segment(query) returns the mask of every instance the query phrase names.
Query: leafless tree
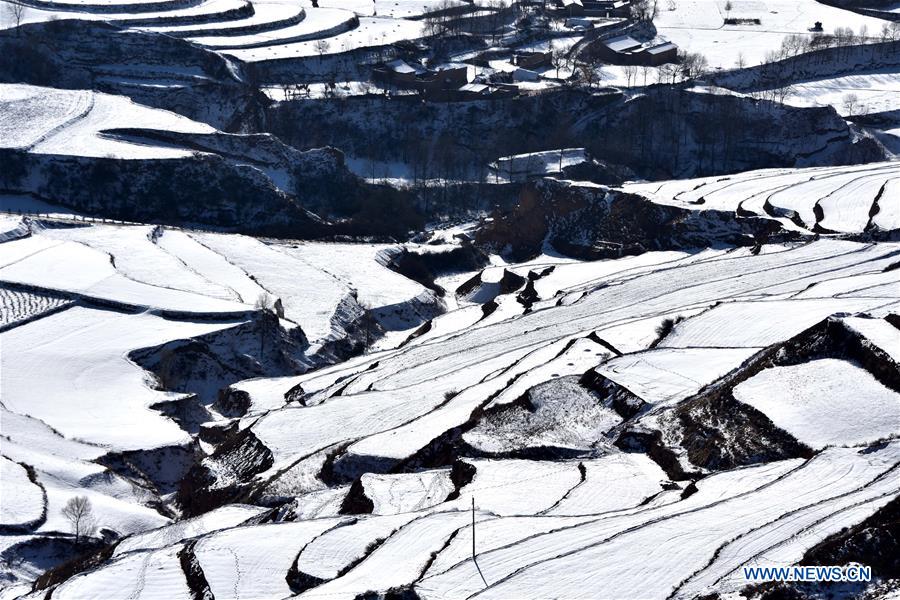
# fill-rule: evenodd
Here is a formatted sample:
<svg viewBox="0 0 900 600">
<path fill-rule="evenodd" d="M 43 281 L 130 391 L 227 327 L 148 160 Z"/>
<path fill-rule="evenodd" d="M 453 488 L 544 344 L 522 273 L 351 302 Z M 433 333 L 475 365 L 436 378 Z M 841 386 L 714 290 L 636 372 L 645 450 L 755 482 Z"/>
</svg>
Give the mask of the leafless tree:
<svg viewBox="0 0 900 600">
<path fill-rule="evenodd" d="M 551 44 L 550 48 L 551 64 L 556 68 L 556 78 L 559 78 L 560 69 L 568 63 L 567 51 L 562 47 Z"/>
<path fill-rule="evenodd" d="M 695 79 L 701 77 L 706 71 L 708 67 L 708 61 L 705 56 L 699 53 L 680 52 L 679 57 L 681 68 L 681 74 L 684 79 Z"/>
<path fill-rule="evenodd" d="M 275 301 L 270 294 L 264 292 L 259 294 L 254 304 L 254 308 L 258 311 L 259 316 L 260 354 L 261 360 L 264 355 L 265 345 L 266 338 L 272 336 L 277 328 L 278 322 L 278 316 L 276 313 L 276 305 Z"/>
<path fill-rule="evenodd" d="M 657 0 L 634 0 L 630 6 L 631 17 L 637 21 L 646 22 L 652 22 L 658 15 L 659 10 Z"/>
<path fill-rule="evenodd" d="M 626 80 L 626 85 L 630 88 L 634 80 L 636 84 L 636 78 L 638 69 L 638 65 L 623 65 L 623 70 Z"/>
<path fill-rule="evenodd" d="M 62 515 L 67 519 L 74 534 L 76 544 L 80 543 L 83 537 L 91 536 L 96 529 L 96 522 L 93 515 L 90 501 L 84 496 L 78 496 L 69 499 L 66 505 L 61 510 Z"/>
<path fill-rule="evenodd" d="M 735 62 L 735 67 L 739 69 L 743 69 L 746 65 L 746 60 L 744 54 L 740 51 L 737 56 L 737 58 Z"/>
<path fill-rule="evenodd" d="M 842 102 L 842 106 L 846 115 L 851 117 L 859 114 L 860 105 L 858 97 L 855 93 L 848 93 L 843 96 Z"/>
<path fill-rule="evenodd" d="M 27 11 L 27 6 L 17 2 L 7 2 L 5 5 L 5 11 L 11 22 L 13 22 L 15 27 L 18 28 L 26 15 Z"/>
<path fill-rule="evenodd" d="M 579 62 L 576 67 L 578 71 L 581 83 L 588 89 L 593 88 L 594 84 L 599 81 L 600 77 L 592 60 L 587 62 Z"/>
<path fill-rule="evenodd" d="M 318 39 L 314 44 L 315 50 L 319 56 L 320 60 L 322 60 L 322 58 L 328 51 L 330 47 L 330 43 L 324 39 Z"/>
</svg>

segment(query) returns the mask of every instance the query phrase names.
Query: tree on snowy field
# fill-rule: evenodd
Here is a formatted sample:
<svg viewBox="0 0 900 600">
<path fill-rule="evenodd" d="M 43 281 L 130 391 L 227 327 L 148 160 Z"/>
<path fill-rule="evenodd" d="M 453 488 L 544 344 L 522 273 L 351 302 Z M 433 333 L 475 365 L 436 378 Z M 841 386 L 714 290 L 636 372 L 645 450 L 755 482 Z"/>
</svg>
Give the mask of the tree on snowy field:
<svg viewBox="0 0 900 600">
<path fill-rule="evenodd" d="M 61 511 L 62 515 L 69 521 L 71 529 L 75 536 L 75 540 L 76 544 L 80 543 L 82 538 L 92 535 L 96 529 L 96 523 L 93 516 L 91 502 L 84 496 L 78 496 L 70 499 Z"/>
<path fill-rule="evenodd" d="M 567 55 L 566 50 L 562 47 L 558 47 L 551 43 L 550 50 L 551 64 L 555 67 L 556 73 L 556 77 L 558 80 L 560 69 L 567 64 Z"/>
<path fill-rule="evenodd" d="M 636 84 L 636 80 L 638 67 L 637 65 L 623 65 L 623 70 L 626 80 L 626 86 L 631 87 L 633 80 Z"/>
<path fill-rule="evenodd" d="M 15 2 L 7 2 L 5 6 L 5 12 L 10 20 L 17 29 L 20 25 L 26 14 L 27 10 L 26 5 Z M 17 30 L 17 35 L 20 33 Z"/>
<path fill-rule="evenodd" d="M 848 117 L 858 116 L 860 105 L 857 94 L 849 93 L 844 95 L 842 104 L 844 111 Z"/>
<path fill-rule="evenodd" d="M 328 41 L 324 39 L 320 39 L 314 43 L 314 47 L 316 51 L 319 56 L 321 61 L 323 56 L 328 52 L 330 45 Z"/>
<path fill-rule="evenodd" d="M 263 291 L 257 298 L 254 307 L 259 312 L 260 358 L 262 361 L 264 354 L 266 338 L 272 336 L 277 329 L 278 323 L 278 316 L 276 312 L 276 304 L 271 295 Z"/>
</svg>

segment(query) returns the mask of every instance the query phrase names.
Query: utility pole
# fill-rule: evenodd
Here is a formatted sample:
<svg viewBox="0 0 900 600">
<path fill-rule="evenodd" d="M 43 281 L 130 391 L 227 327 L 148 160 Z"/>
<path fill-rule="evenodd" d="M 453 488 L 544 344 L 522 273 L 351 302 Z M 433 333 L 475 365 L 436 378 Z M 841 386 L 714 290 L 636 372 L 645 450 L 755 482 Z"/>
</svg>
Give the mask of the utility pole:
<svg viewBox="0 0 900 600">
<path fill-rule="evenodd" d="M 472 509 L 472 559 L 475 566 L 486 588 L 488 587 L 486 580 L 477 562 L 476 555 L 475 528 L 475 508 L 474 495 L 472 498 L 471 511 Z"/>
</svg>

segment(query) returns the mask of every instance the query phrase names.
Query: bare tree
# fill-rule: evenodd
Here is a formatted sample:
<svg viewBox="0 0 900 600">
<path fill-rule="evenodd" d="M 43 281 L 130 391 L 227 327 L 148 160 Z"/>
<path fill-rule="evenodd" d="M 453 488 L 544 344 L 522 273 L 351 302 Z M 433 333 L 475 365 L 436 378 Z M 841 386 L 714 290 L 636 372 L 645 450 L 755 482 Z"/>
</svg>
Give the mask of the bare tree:
<svg viewBox="0 0 900 600">
<path fill-rule="evenodd" d="M 702 76 L 706 71 L 708 67 L 708 61 L 705 56 L 699 53 L 679 52 L 679 58 L 681 65 L 681 74 L 684 79 L 695 79 Z"/>
<path fill-rule="evenodd" d="M 638 21 L 645 22 L 651 22 L 658 16 L 659 10 L 657 0 L 634 0 L 630 6 L 630 13 L 632 18 Z"/>
<path fill-rule="evenodd" d="M 319 56 L 320 62 L 323 56 L 327 53 L 330 47 L 330 43 L 325 39 L 318 39 L 314 44 L 315 50 Z"/>
<path fill-rule="evenodd" d="M 626 86 L 631 88 L 632 81 L 636 82 L 638 67 L 637 65 L 624 65 L 623 70 L 626 80 Z"/>
<path fill-rule="evenodd" d="M 550 47 L 551 63 L 556 68 L 556 78 L 559 78 L 560 69 L 568 63 L 567 51 L 562 47 L 557 46 L 551 43 Z"/>
<path fill-rule="evenodd" d="M 27 6 L 18 2 L 10 1 L 5 4 L 5 11 L 9 19 L 13 22 L 15 27 L 18 28 L 23 20 L 27 12 Z M 17 36 L 19 33 L 17 30 Z"/>
<path fill-rule="evenodd" d="M 266 338 L 272 336 L 278 325 L 278 316 L 276 310 L 276 303 L 270 294 L 264 292 L 259 294 L 253 307 L 259 312 L 260 358 L 264 357 L 265 344 Z"/>
<path fill-rule="evenodd" d="M 854 93 L 848 93 L 843 96 L 842 106 L 846 115 L 851 117 L 857 115 L 860 107 L 858 96 Z"/>
<path fill-rule="evenodd" d="M 69 499 L 66 505 L 61 510 L 62 515 L 68 520 L 75 537 L 76 544 L 80 543 L 82 538 L 92 535 L 96 529 L 96 522 L 93 516 L 91 502 L 84 496 L 78 496 Z"/>
<path fill-rule="evenodd" d="M 588 89 L 593 88 L 594 84 L 600 80 L 599 75 L 592 61 L 590 62 L 581 62 L 577 64 L 577 69 L 579 73 L 581 83 Z"/>
<path fill-rule="evenodd" d="M 737 58 L 735 62 L 735 67 L 739 69 L 743 69 L 746 65 L 746 60 L 744 54 L 740 51 L 737 56 Z"/>
</svg>

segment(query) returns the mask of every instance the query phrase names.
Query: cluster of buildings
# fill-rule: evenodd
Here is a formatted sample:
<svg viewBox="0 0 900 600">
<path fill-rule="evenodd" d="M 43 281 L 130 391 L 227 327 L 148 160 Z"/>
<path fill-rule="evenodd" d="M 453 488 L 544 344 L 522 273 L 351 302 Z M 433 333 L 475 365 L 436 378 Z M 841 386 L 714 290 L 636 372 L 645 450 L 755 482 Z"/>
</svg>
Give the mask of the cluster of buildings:
<svg viewBox="0 0 900 600">
<path fill-rule="evenodd" d="M 630 0 L 550 0 L 547 7 L 548 12 L 557 16 L 572 17 L 604 17 L 608 18 L 615 17 L 627 18 L 630 13 Z"/>
<path fill-rule="evenodd" d="M 592 47 L 592 52 L 595 57 L 611 64 L 656 66 L 677 61 L 678 48 L 674 43 L 658 38 L 645 42 L 639 41 L 628 35 L 622 35 L 600 41 Z"/>
<path fill-rule="evenodd" d="M 463 63 L 447 63 L 426 68 L 419 63 L 411 62 L 398 58 L 373 69 L 373 79 L 379 82 L 401 88 L 417 90 L 427 98 L 433 100 L 453 100 L 484 99 L 512 96 L 518 94 L 515 86 L 482 82 L 470 82 L 469 73 L 473 66 Z"/>
</svg>

